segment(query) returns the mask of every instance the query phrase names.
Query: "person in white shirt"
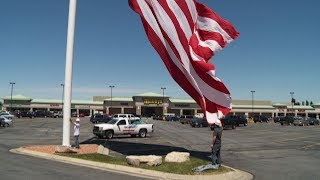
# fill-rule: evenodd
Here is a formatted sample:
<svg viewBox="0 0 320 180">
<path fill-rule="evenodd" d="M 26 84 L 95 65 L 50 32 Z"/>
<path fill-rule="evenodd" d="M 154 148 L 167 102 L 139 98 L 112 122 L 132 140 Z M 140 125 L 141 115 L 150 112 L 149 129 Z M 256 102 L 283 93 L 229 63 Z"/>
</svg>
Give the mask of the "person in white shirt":
<svg viewBox="0 0 320 180">
<path fill-rule="evenodd" d="M 78 118 L 77 117 L 75 121 L 73 121 L 70 117 L 70 122 L 74 124 L 74 147 L 79 149 L 80 148 L 79 143 L 80 127 L 80 119 Z"/>
</svg>

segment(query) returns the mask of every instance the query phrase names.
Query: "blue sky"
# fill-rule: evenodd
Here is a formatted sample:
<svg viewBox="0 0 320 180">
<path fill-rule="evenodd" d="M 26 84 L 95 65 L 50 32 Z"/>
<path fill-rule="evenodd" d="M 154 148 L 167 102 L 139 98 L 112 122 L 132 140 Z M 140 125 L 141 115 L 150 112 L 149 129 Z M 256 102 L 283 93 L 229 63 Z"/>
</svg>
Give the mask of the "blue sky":
<svg viewBox="0 0 320 180">
<path fill-rule="evenodd" d="M 210 7 L 218 14 L 232 23 L 240 33 L 239 38 L 215 55 L 213 59 L 218 77 L 222 79 L 230 91 L 233 99 L 251 99 L 250 90 L 256 90 L 255 99 L 282 102 L 290 100 L 290 92 L 294 91 L 294 97 L 299 101 L 310 100 L 314 102 L 320 102 L 320 85 L 319 81 L 320 59 L 320 20 L 320 1 L 310 0 L 272 0 L 264 1 L 242 0 L 199 0 Z M 172 97 L 181 98 L 189 96 L 173 81 L 156 52 L 150 44 L 146 36 L 139 16 L 130 9 L 126 0 L 78 0 L 76 23 L 73 75 L 73 99 L 90 100 L 95 95 L 110 95 L 109 85 L 114 85 L 113 96 L 128 96 L 148 92 L 162 93 L 161 87 L 166 87 L 165 94 Z M 62 91 L 60 84 L 64 82 L 65 61 L 68 11 L 69 0 L 0 0 L 0 58 L 1 64 L 0 97 L 10 95 L 10 81 L 15 81 L 14 94 L 21 94 L 35 98 L 47 98 L 60 99 Z"/>
</svg>

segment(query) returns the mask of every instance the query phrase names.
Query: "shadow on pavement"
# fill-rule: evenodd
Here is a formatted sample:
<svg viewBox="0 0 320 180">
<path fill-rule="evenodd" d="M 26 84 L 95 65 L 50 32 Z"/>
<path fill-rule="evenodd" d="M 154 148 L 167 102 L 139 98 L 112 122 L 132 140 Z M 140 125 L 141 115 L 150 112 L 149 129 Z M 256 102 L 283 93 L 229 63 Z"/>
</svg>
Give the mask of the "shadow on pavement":
<svg viewBox="0 0 320 180">
<path fill-rule="evenodd" d="M 80 143 L 83 144 L 95 144 L 102 145 L 107 148 L 111 151 L 111 155 L 121 156 L 136 155 L 155 155 L 164 156 L 173 151 L 184 152 L 190 152 L 190 155 L 201 159 L 210 161 L 211 159 L 210 157 L 211 153 L 209 152 L 194 151 L 190 151 L 184 148 L 166 145 L 154 144 L 150 144 L 131 142 L 124 142 L 112 140 L 92 138 L 88 139 Z"/>
</svg>

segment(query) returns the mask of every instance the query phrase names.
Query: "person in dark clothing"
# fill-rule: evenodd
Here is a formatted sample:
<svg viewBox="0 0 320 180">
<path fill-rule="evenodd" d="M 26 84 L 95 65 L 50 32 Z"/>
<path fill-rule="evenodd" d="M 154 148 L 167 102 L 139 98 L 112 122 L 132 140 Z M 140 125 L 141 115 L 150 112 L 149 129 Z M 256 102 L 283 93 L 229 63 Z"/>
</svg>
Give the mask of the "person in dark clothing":
<svg viewBox="0 0 320 180">
<path fill-rule="evenodd" d="M 221 140 L 223 128 L 221 124 L 218 123 L 214 125 L 213 133 L 212 146 L 211 144 L 212 152 L 212 165 L 220 167 L 221 165 L 221 158 L 220 154 L 221 146 L 222 138 Z"/>
</svg>

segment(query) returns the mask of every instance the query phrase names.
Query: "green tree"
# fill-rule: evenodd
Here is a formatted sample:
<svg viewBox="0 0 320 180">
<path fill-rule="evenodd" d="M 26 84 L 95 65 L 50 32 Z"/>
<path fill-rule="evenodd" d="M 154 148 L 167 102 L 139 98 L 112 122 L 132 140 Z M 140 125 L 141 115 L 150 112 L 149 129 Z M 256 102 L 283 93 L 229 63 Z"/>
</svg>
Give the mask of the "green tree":
<svg viewBox="0 0 320 180">
<path fill-rule="evenodd" d="M 303 101 L 301 103 L 303 107 L 305 104 L 305 102 Z"/>
<path fill-rule="evenodd" d="M 293 97 L 291 100 L 291 103 L 295 104 L 296 102 L 296 101 Z"/>
<path fill-rule="evenodd" d="M 306 106 L 309 106 L 309 102 L 310 101 L 306 100 Z"/>
<path fill-rule="evenodd" d="M 310 100 L 310 106 L 314 105 L 313 104 L 312 100 L 311 102 Z"/>
</svg>

